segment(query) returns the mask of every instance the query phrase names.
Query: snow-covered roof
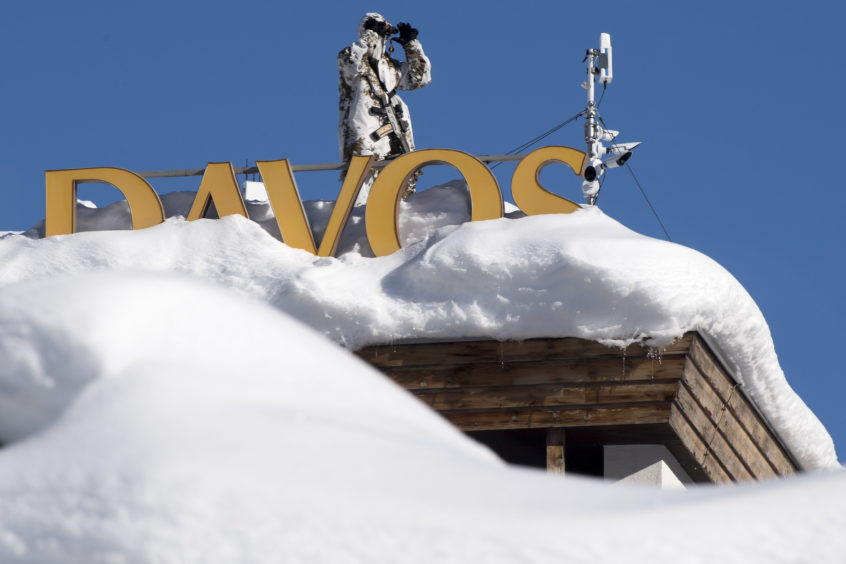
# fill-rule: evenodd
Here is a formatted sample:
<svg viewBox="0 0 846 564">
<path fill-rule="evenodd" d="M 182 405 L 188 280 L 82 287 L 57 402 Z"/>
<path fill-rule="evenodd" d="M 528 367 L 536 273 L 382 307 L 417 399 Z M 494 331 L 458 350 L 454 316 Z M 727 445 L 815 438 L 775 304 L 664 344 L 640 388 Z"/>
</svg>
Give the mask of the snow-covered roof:
<svg viewBox="0 0 846 564">
<path fill-rule="evenodd" d="M 804 467 L 814 469 L 838 464 L 832 441 L 820 422 L 791 389 L 780 369 L 767 323 L 752 298 L 726 270 L 696 250 L 637 234 L 590 206 L 574 213 L 524 217 L 518 212 L 497 221 L 469 222 L 469 198 L 462 182 L 454 182 L 422 192 L 402 205 L 400 231 L 405 247 L 390 256 L 371 258 L 364 233 L 361 208 L 357 208 L 343 236 L 339 258 L 320 258 L 284 245 L 272 236 L 276 223 L 266 203 L 250 202 L 249 213 L 264 226 L 237 216 L 188 223 L 175 217 L 154 228 L 130 232 L 95 232 L 40 239 L 13 236 L 0 240 L 0 285 L 25 284 L 63 274 L 102 270 L 173 272 L 193 276 L 263 301 L 287 313 L 348 348 L 413 339 L 580 337 L 618 346 L 636 342 L 659 348 L 693 329 L 704 336 Z M 129 226 L 127 207 L 119 202 L 102 210 L 80 206 L 80 228 Z M 306 207 L 318 239 L 331 211 L 332 202 L 308 202 Z M 184 215 L 192 199 L 191 193 L 174 193 L 163 198 L 169 216 Z"/>
</svg>

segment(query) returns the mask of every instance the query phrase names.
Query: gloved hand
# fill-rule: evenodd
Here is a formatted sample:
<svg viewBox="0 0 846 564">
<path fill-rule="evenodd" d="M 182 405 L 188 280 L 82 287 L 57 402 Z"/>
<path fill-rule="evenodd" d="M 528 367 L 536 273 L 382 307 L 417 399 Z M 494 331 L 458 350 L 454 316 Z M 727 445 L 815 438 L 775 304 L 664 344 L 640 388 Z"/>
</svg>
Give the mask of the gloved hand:
<svg viewBox="0 0 846 564">
<path fill-rule="evenodd" d="M 418 30 L 415 28 L 413 28 L 409 23 L 401 22 L 398 25 L 398 30 L 399 36 L 391 39 L 404 46 L 407 43 L 417 38 L 418 34 Z"/>
<path fill-rule="evenodd" d="M 393 27 L 385 21 L 379 21 L 371 18 L 367 20 L 364 24 L 364 29 L 372 30 L 378 35 L 382 37 L 386 37 L 395 31 Z"/>
</svg>

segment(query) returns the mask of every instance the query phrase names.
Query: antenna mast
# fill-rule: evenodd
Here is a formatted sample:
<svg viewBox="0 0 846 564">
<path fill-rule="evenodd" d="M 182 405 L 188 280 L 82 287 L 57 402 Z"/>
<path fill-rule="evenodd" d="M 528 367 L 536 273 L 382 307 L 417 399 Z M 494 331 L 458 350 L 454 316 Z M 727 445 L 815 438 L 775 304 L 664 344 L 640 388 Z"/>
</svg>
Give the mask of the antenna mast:
<svg viewBox="0 0 846 564">
<path fill-rule="evenodd" d="M 613 79 L 611 38 L 609 33 L 600 33 L 600 49 L 588 49 L 586 53 L 587 69 L 587 80 L 581 85 L 587 92 L 587 104 L 585 112 L 586 119 L 584 133 L 588 157 L 583 176 L 582 191 L 589 205 L 594 205 L 598 196 L 600 185 L 599 179 L 605 169 L 621 166 L 631 157 L 631 152 L 640 142 L 620 144 L 614 143 L 615 138 L 619 135 L 618 131 L 604 129 L 599 122 L 600 117 L 595 100 L 595 77 L 599 74 L 599 81 L 605 88 Z M 602 141 L 612 142 L 612 148 L 606 148 Z M 604 163 L 603 158 L 607 159 Z"/>
</svg>

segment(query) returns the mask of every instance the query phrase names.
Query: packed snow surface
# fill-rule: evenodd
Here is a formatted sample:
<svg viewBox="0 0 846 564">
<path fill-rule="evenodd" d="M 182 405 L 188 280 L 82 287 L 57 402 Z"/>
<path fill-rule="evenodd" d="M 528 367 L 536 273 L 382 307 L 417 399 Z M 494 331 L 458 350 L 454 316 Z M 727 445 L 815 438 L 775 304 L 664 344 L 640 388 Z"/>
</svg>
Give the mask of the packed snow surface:
<svg viewBox="0 0 846 564">
<path fill-rule="evenodd" d="M 0 292 L 0 425 L 11 444 L 0 450 L 0 561 L 33 563 L 382 562 L 649 562 L 841 562 L 846 549 L 846 472 L 839 470 L 735 487 L 700 487 L 684 492 L 666 492 L 508 467 L 355 357 L 270 306 L 180 274 L 113 272 L 51 275 L 6 286 Z M 169 231 L 220 228 L 247 246 L 265 239 L 248 222 L 230 219 L 220 223 L 174 224 L 127 236 L 161 237 L 160 253 L 180 238 Z M 90 251 L 102 245 L 87 235 L 46 243 L 62 246 L 87 238 Z M 130 254 L 136 252 L 126 241 L 118 245 Z"/>
<path fill-rule="evenodd" d="M 0 240 L 0 286 L 49 279 L 61 274 L 107 270 L 173 272 L 196 277 L 265 302 L 289 314 L 349 349 L 410 339 L 580 337 L 618 346 L 638 341 L 659 348 L 692 329 L 702 333 L 806 469 L 837 465 L 833 442 L 820 422 L 788 385 L 778 362 L 768 325 L 749 293 L 723 268 L 696 250 L 637 234 L 590 206 L 574 213 L 524 217 L 517 211 L 500 220 L 469 222 L 470 204 L 466 186 L 459 181 L 421 192 L 402 204 L 400 231 L 405 247 L 390 256 L 373 258 L 364 233 L 363 207 L 357 208 L 344 233 L 338 258 L 319 258 L 280 243 L 274 216 L 266 202 L 247 202 L 251 221 L 236 215 L 217 220 L 183 221 L 195 194 L 188 192 L 168 193 L 162 198 L 170 220 L 147 230 L 80 233 L 46 239 L 35 239 L 43 224 L 24 235 L 9 235 Z M 79 229 L 125 229 L 131 225 L 125 201 L 101 209 L 79 204 Z M 306 207 L 317 241 L 322 237 L 333 202 L 306 202 Z"/>
</svg>

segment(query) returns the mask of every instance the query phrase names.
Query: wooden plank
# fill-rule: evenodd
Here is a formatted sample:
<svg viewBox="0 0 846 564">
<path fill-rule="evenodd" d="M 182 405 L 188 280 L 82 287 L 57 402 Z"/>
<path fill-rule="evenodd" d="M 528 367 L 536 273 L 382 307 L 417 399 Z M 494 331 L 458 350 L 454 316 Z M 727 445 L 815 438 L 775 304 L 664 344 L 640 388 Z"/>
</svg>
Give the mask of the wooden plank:
<svg viewBox="0 0 846 564">
<path fill-rule="evenodd" d="M 692 361 L 688 359 L 686 364 L 684 384 L 694 398 L 711 420 L 717 422 L 717 427 L 756 479 L 760 479 L 777 476 L 778 472 L 736 418 L 734 414 L 707 381 Z"/>
<path fill-rule="evenodd" d="M 544 385 L 475 388 L 465 389 L 446 389 L 413 392 L 418 398 L 437 411 L 472 409 L 482 410 L 501 409 L 510 409 L 524 407 L 578 407 L 621 403 L 666 402 L 672 401 L 678 389 L 677 381 L 660 382 L 634 383 L 594 386 Z"/>
<path fill-rule="evenodd" d="M 440 365 L 463 364 L 482 361 L 495 362 L 509 362 L 532 361 L 541 359 L 560 360 L 609 357 L 614 358 L 649 356 L 650 350 L 639 345 L 631 345 L 625 350 L 618 347 L 608 347 L 592 341 L 570 338 L 562 339 L 534 339 L 523 341 L 478 341 L 434 343 L 403 344 L 373 347 L 358 352 L 363 358 L 374 364 L 397 365 Z M 689 344 L 689 338 L 670 346 L 662 353 L 662 357 L 677 354 L 686 354 Z"/>
<path fill-rule="evenodd" d="M 625 369 L 620 359 L 591 359 L 579 361 L 550 361 L 507 363 L 503 365 L 496 363 L 486 363 L 449 367 L 434 366 L 398 367 L 383 368 L 384 373 L 401 386 L 410 390 L 491 386 L 530 385 L 582 383 L 592 383 L 604 381 L 636 381 L 681 379 L 685 359 L 676 357 L 665 358 L 661 360 L 640 357 L 627 359 Z"/>
<path fill-rule="evenodd" d="M 565 472 L 565 436 L 563 428 L 548 428 L 546 435 L 546 464 L 547 472 L 554 474 L 563 475 Z"/>
<path fill-rule="evenodd" d="M 720 462 L 734 481 L 741 481 L 752 480 L 754 476 L 726 439 L 714 421 L 710 419 L 686 387 L 681 385 L 674 404 L 680 409 L 705 443 L 710 455 L 718 458 Z"/>
<path fill-rule="evenodd" d="M 787 450 L 775 435 L 761 419 L 757 411 L 751 404 L 739 387 L 733 391 L 735 383 L 721 367 L 702 339 L 698 336 L 691 345 L 690 357 L 699 371 L 727 406 L 744 429 L 779 475 L 789 475 L 794 473 L 800 468 L 791 458 Z"/>
<path fill-rule="evenodd" d="M 666 423 L 669 417 L 671 404 L 662 403 L 653 405 L 646 405 L 563 410 L 545 409 L 541 408 L 506 410 L 441 412 L 442 415 L 462 431 L 520 429 L 558 427 L 572 427 Z"/>
<path fill-rule="evenodd" d="M 674 406 L 669 417 L 669 424 L 681 441 L 686 449 L 698 466 L 697 470 L 704 472 L 713 483 L 732 483 L 732 478 L 721 463 L 710 453 L 706 443 L 693 426 L 685 417 L 681 410 Z"/>
<path fill-rule="evenodd" d="M 364 348 L 356 352 L 362 359 L 377 367 L 398 366 L 442 366 L 491 362 L 498 363 L 546 360 L 572 360 L 607 357 L 614 358 L 644 357 L 651 355 L 650 349 L 637 344 L 631 345 L 625 349 L 605 346 L 593 341 L 573 338 L 533 339 L 522 341 L 468 341 L 383 345 Z M 664 348 L 661 357 L 686 354 L 693 334 L 688 334 L 678 341 Z"/>
</svg>

